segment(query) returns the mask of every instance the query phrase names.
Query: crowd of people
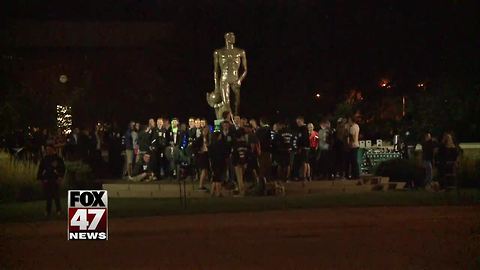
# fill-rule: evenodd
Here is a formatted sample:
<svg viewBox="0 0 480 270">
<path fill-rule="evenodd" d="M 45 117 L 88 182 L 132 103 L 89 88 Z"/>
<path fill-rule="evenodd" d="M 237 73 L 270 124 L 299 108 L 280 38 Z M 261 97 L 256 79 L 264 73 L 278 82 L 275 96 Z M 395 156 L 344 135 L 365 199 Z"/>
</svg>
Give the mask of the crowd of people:
<svg viewBox="0 0 480 270">
<path fill-rule="evenodd" d="M 445 132 L 439 142 L 436 138 L 433 138 L 430 132 L 426 132 L 421 143 L 422 149 L 422 164 L 425 170 L 425 176 L 424 185 L 427 190 L 435 190 L 444 189 L 449 186 L 455 185 L 457 183 L 452 183 L 456 178 L 456 171 L 458 167 L 458 158 L 460 153 L 460 149 L 457 142 L 456 144 L 453 134 L 450 132 Z M 438 168 L 438 178 L 439 180 L 438 185 L 432 181 L 433 177 L 434 167 Z"/>
<path fill-rule="evenodd" d="M 263 187 L 267 181 L 310 181 L 320 179 L 348 178 L 359 179 L 358 153 L 360 128 L 354 117 L 338 118 L 334 128 L 327 118 L 322 118 L 317 127 L 312 123 L 306 123 L 302 116 L 298 116 L 292 125 L 285 121 L 276 122 L 271 125 L 266 118 L 250 119 L 233 116 L 227 111 L 214 127 L 204 119 L 190 117 L 187 123 L 180 123 L 177 118 L 169 119 L 165 118 L 149 119 L 145 125 L 131 121 L 125 132 L 121 132 L 116 125 L 107 125 L 97 124 L 94 129 L 75 129 L 67 135 L 60 129 L 53 135 L 34 127 L 25 137 L 21 130 L 4 140 L 4 147 L 10 150 L 13 157 L 22 157 L 39 163 L 37 178 L 41 181 L 46 195 L 46 216 L 50 215 L 53 200 L 58 215 L 61 209 L 60 204 L 59 187 L 65 172 L 64 160 L 80 160 L 90 165 L 98 175 L 105 166 L 109 169 L 108 177 L 123 178 L 129 181 L 155 181 L 165 179 L 183 179 L 188 177 L 199 182 L 199 189 L 206 191 L 209 182 L 212 195 L 221 196 L 223 188 L 234 189 L 241 197 L 254 187 Z M 445 132 L 440 143 L 427 132 L 421 142 L 423 166 L 425 170 L 425 187 L 430 190 L 441 189 L 451 185 L 450 181 L 455 178 L 455 170 L 458 166 L 459 147 L 451 133 Z M 439 187 L 433 180 L 433 166 L 438 168 Z"/>
<path fill-rule="evenodd" d="M 191 178 L 199 181 L 199 188 L 205 190 L 207 182 L 212 181 L 211 190 L 218 195 L 222 186 L 234 187 L 242 196 L 250 187 L 260 185 L 273 179 L 287 181 L 310 181 L 314 179 L 350 178 L 359 179 L 359 168 L 357 158 L 359 143 L 359 127 L 353 117 L 338 120 L 335 128 L 331 128 L 330 121 L 326 118 L 321 120 L 317 129 L 313 123 L 306 123 L 302 116 L 297 117 L 293 125 L 283 121 L 271 124 L 266 118 L 250 119 L 234 116 L 227 112 L 216 128 L 203 119 L 190 117 L 187 123 L 180 123 L 177 118 L 168 119 L 164 118 L 151 119 L 144 125 L 132 121 L 123 135 L 114 135 L 122 139 L 124 162 L 122 176 L 131 181 L 153 181 L 169 178 Z"/>
<path fill-rule="evenodd" d="M 98 177 L 124 178 L 133 181 L 155 181 L 165 179 L 191 178 L 199 181 L 200 189 L 206 189 L 206 182 L 211 182 L 234 187 L 243 193 L 247 190 L 246 183 L 259 184 L 273 179 L 287 181 L 323 179 L 332 178 L 359 178 L 357 155 L 359 144 L 359 127 L 353 117 L 339 118 L 334 128 L 326 117 L 317 124 L 306 123 L 303 117 L 296 117 L 295 122 L 279 121 L 271 124 L 266 118 L 250 119 L 234 116 L 227 111 L 216 127 L 203 118 L 190 117 L 186 123 L 182 123 L 176 118 L 164 118 L 150 119 L 144 124 L 131 121 L 124 132 L 116 125 L 97 124 L 94 128 L 75 128 L 67 135 L 60 129 L 51 134 L 45 129 L 34 128 L 25 136 L 18 134 L 6 139 L 6 144 L 13 156 L 21 156 L 37 162 L 44 156 L 48 144 L 55 150 L 58 156 L 68 160 L 81 160 L 90 165 Z M 211 185 L 217 191 L 220 185 Z"/>
<path fill-rule="evenodd" d="M 220 120 L 210 123 L 204 118 L 190 117 L 187 122 L 180 122 L 178 118 L 161 117 L 141 123 L 133 121 L 123 130 L 115 124 L 99 123 L 90 128 L 73 128 L 69 133 L 60 128 L 53 132 L 35 127 L 25 131 L 17 130 L 1 140 L 0 148 L 7 149 L 15 160 L 24 159 L 39 164 L 38 178 L 42 183 L 47 198 L 46 215 L 50 215 L 53 200 L 58 215 L 61 209 L 59 192 L 65 169 L 64 161 L 81 161 L 90 166 L 97 178 L 122 179 L 135 182 L 144 182 L 189 178 L 197 182 L 200 190 L 210 190 L 213 196 L 221 196 L 223 189 L 230 189 L 242 196 L 251 191 L 264 190 L 266 183 L 272 181 L 308 181 L 326 179 L 356 179 L 360 177 L 358 159 L 360 128 L 355 115 L 335 119 L 333 126 L 328 118 L 323 118 L 317 123 L 307 123 L 302 115 L 291 121 L 278 121 L 271 123 L 267 118 L 249 119 L 226 112 Z M 421 141 L 424 172 L 424 184 L 427 190 L 439 190 L 454 185 L 460 150 L 452 132 L 446 132 L 439 142 L 427 132 Z M 438 168 L 439 185 L 433 181 L 434 168 Z"/>
<path fill-rule="evenodd" d="M 80 160 L 90 165 L 98 178 L 126 179 L 132 181 L 155 181 L 165 179 L 183 179 L 188 177 L 199 182 L 200 189 L 206 189 L 206 183 L 212 182 L 214 191 L 225 185 L 237 188 L 241 194 L 247 190 L 247 184 L 255 185 L 264 183 L 273 179 L 287 181 L 345 178 L 359 179 L 358 153 L 360 128 L 354 116 L 336 119 L 334 127 L 327 117 L 316 123 L 306 123 L 302 116 L 297 117 L 294 122 L 278 121 L 271 123 L 265 118 L 251 119 L 234 116 L 227 112 L 220 121 L 216 121 L 216 127 L 203 118 L 190 117 L 186 123 L 182 123 L 176 118 L 164 118 L 150 119 L 144 124 L 131 121 L 124 132 L 115 124 L 110 125 L 99 123 L 91 128 L 74 128 L 68 135 L 61 129 L 51 133 L 46 129 L 32 128 L 26 133 L 18 130 L 2 140 L 3 147 L 9 150 L 13 158 L 28 159 L 37 163 L 47 154 L 47 146 L 61 158 L 69 161 Z M 433 186 L 433 168 L 437 168 L 440 181 L 440 188 L 447 186 L 449 176 L 455 173 L 459 152 L 459 148 L 452 134 L 447 131 L 439 142 L 427 132 L 421 142 L 423 166 L 425 170 L 425 179 L 423 184 L 429 189 L 438 187 Z"/>
<path fill-rule="evenodd" d="M 82 161 L 90 165 L 98 176 L 105 176 L 110 175 L 114 172 L 121 169 L 121 163 L 122 141 L 121 134 L 118 130 L 116 125 L 98 124 L 92 128 L 73 128 L 70 133 L 60 128 L 52 132 L 48 129 L 41 129 L 37 127 L 30 128 L 26 131 L 19 129 L 2 139 L 2 148 L 5 148 L 15 160 L 28 160 L 37 163 L 47 154 L 47 146 L 51 146 L 59 157 L 69 161 Z M 106 171 L 104 164 L 106 160 L 110 169 Z M 119 169 L 114 167 L 119 165 Z"/>
</svg>

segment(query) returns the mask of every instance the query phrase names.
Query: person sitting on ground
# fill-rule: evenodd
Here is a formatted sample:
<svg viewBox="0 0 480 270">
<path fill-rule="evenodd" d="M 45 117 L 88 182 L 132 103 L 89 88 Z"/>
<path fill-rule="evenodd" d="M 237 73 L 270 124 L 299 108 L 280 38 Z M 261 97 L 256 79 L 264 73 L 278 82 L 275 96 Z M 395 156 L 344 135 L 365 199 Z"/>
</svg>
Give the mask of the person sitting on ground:
<svg viewBox="0 0 480 270">
<path fill-rule="evenodd" d="M 156 180 L 150 159 L 150 154 L 147 153 L 143 155 L 142 160 L 141 160 L 135 164 L 135 167 L 133 173 L 134 176 L 130 180 L 138 182 L 144 180 L 147 182 L 151 181 Z"/>
</svg>

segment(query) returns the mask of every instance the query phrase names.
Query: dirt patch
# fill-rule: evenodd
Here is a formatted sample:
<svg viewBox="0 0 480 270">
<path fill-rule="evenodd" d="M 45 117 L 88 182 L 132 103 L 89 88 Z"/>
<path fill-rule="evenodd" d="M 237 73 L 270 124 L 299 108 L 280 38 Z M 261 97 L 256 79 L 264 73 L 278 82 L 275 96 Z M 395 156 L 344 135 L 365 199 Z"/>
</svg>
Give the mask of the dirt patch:
<svg viewBox="0 0 480 270">
<path fill-rule="evenodd" d="M 399 207 L 347 208 L 277 211 L 254 213 L 220 214 L 114 219 L 110 219 L 109 242 L 78 242 L 66 240 L 66 222 L 13 223 L 0 225 L 2 251 L 0 264 L 7 268 L 38 269 L 230 269 L 451 269 L 468 269 L 475 266 L 480 255 L 480 207 Z"/>
</svg>

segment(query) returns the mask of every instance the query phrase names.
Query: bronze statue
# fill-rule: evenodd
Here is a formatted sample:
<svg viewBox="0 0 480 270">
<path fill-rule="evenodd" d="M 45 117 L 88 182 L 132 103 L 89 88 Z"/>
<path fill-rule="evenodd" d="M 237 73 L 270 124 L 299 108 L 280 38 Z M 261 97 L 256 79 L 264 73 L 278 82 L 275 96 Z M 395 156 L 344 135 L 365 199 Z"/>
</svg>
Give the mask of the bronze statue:
<svg viewBox="0 0 480 270">
<path fill-rule="evenodd" d="M 217 119 L 221 119 L 224 111 L 229 111 L 236 115 L 239 113 L 240 97 L 240 89 L 242 82 L 245 78 L 247 73 L 247 64 L 245 51 L 239 48 L 234 47 L 235 41 L 235 37 L 234 33 L 230 32 L 224 35 L 226 45 L 225 47 L 214 51 L 214 81 L 215 87 L 214 91 L 207 93 L 207 103 L 215 109 Z M 232 90 L 235 97 L 232 111 L 230 99 L 230 90 Z M 239 70 L 241 64 L 243 67 L 243 73 L 239 77 Z M 218 66 L 221 72 L 222 73 L 218 74 Z"/>
</svg>

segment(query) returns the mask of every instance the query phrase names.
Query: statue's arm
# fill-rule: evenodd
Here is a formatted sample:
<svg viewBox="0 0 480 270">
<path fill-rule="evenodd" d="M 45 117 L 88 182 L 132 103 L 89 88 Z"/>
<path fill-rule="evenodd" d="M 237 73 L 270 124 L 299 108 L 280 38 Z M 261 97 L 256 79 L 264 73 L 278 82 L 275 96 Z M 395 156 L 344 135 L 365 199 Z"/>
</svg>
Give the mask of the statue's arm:
<svg viewBox="0 0 480 270">
<path fill-rule="evenodd" d="M 219 59 L 218 52 L 216 51 L 214 51 L 213 55 L 214 73 L 214 81 L 215 89 L 218 89 L 219 86 L 218 81 L 218 57 Z"/>
<path fill-rule="evenodd" d="M 247 65 L 246 52 L 244 51 L 242 51 L 241 55 L 241 59 L 243 70 L 243 72 L 239 79 L 239 83 L 240 85 L 246 76 L 247 74 Z"/>
<path fill-rule="evenodd" d="M 215 109 L 220 108 L 226 102 L 227 102 L 225 94 L 220 88 L 219 81 L 218 69 L 219 67 L 219 53 L 218 51 L 214 51 L 213 55 L 214 73 L 214 85 L 215 83 L 214 95 L 220 95 L 222 101 L 212 105 Z"/>
</svg>

